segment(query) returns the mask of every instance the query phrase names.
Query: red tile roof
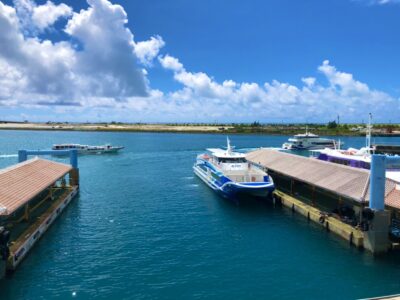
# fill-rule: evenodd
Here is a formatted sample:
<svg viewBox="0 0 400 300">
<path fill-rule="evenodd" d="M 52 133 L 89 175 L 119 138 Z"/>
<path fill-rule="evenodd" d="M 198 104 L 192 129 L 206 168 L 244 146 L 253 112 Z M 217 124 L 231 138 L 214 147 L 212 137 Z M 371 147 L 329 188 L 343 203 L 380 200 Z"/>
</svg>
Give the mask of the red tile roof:
<svg viewBox="0 0 400 300">
<path fill-rule="evenodd" d="M 72 169 L 72 166 L 52 161 L 36 158 L 30 160 L 23 162 L 2 170 L 0 170 L 0 215 L 10 215 L 37 195 L 62 177 Z"/>
</svg>

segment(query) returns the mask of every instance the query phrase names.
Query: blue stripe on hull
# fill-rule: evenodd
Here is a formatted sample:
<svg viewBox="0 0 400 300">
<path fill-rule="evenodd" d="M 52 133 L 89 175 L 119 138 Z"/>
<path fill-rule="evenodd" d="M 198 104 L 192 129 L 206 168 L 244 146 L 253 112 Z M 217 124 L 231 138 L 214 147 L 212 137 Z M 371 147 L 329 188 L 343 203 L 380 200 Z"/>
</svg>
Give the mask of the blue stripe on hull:
<svg viewBox="0 0 400 300">
<path fill-rule="evenodd" d="M 206 171 L 202 169 L 199 165 L 195 165 L 193 168 L 196 175 L 202 180 L 211 188 L 221 196 L 228 199 L 236 201 L 238 197 L 243 196 L 251 196 L 256 197 L 267 198 L 271 194 L 274 189 L 274 184 L 270 182 L 259 182 L 239 183 L 233 182 L 228 178 L 222 175 L 218 180 L 213 177 L 208 175 Z M 215 168 L 210 168 L 214 173 L 216 172 Z M 209 164 L 203 164 L 203 168 L 204 166 L 207 168 Z"/>
</svg>

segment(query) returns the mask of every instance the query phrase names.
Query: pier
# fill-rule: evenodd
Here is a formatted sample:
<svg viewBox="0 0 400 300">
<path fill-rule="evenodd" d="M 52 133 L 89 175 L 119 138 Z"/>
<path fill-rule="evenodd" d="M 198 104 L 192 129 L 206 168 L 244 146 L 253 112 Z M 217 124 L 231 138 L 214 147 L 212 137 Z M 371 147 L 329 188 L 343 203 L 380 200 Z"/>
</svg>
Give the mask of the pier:
<svg viewBox="0 0 400 300">
<path fill-rule="evenodd" d="M 342 237 L 357 247 L 366 249 L 374 253 L 382 253 L 393 247 L 398 247 L 398 242 L 389 240 L 390 226 L 398 222 L 400 207 L 400 185 L 393 180 L 385 178 L 385 170 L 387 163 L 398 163 L 396 158 L 389 159 L 381 155 L 373 155 L 371 171 L 328 162 L 269 149 L 261 149 L 249 153 L 246 157 L 249 162 L 264 169 L 273 177 L 277 189 L 274 194 L 275 200 L 287 207 L 305 216 L 308 220 L 316 222 L 328 230 Z"/>
<path fill-rule="evenodd" d="M 35 157 L 28 160 L 28 155 L 44 155 L 52 154 L 52 151 L 36 151 L 20 150 L 19 155 L 19 163 L 4 169 L 0 171 L 0 279 L 8 272 L 14 271 L 35 244 L 79 192 L 79 171 L 77 163 L 77 151 L 64 151 L 70 158 L 70 164 L 65 164 Z"/>
</svg>

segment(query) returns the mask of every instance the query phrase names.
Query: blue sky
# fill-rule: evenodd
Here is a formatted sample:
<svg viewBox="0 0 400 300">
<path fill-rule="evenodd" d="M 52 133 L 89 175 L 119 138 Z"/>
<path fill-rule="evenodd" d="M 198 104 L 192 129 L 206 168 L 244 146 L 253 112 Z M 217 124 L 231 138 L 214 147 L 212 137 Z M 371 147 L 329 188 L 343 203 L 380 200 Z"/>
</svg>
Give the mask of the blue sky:
<svg viewBox="0 0 400 300">
<path fill-rule="evenodd" d="M 317 0 L 295 1 L 283 0 L 223 1 L 219 0 L 189 1 L 182 0 L 114 1 L 101 0 L 77 1 L 40 1 L 26 0 L 0 1 L 0 119 L 43 121 L 53 120 L 66 121 L 191 122 L 250 122 L 257 120 L 264 122 L 326 122 L 340 115 L 342 121 L 359 122 L 372 112 L 376 122 L 400 122 L 400 62 L 399 58 L 400 2 L 395 0 Z"/>
</svg>

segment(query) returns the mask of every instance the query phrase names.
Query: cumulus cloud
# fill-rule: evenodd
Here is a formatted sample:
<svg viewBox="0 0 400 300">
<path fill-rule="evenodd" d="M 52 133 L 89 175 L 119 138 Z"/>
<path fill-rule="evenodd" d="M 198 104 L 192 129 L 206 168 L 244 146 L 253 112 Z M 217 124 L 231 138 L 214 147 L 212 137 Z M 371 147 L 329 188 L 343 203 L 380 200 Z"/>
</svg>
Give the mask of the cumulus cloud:
<svg viewBox="0 0 400 300">
<path fill-rule="evenodd" d="M 326 59 L 317 68 L 316 77 L 304 76 L 297 85 L 277 80 L 269 82 L 238 82 L 232 79 L 218 81 L 204 71 L 188 71 L 179 59 L 169 54 L 159 54 L 165 43 L 161 36 L 155 35 L 144 41 L 135 41 L 133 33 L 128 26 L 128 17 L 123 7 L 106 0 L 88 0 L 88 7 L 76 12 L 64 4 L 56 5 L 49 1 L 42 5 L 37 5 L 31 0 L 15 0 L 15 7 L 0 3 L 0 107 L 26 107 L 47 110 L 57 104 L 56 108 L 51 111 L 60 116 L 66 114 L 80 121 L 119 119 L 129 121 L 185 121 L 189 122 L 217 120 L 222 121 L 326 121 L 340 114 L 343 120 L 353 121 L 363 113 L 372 112 L 376 118 L 399 120 L 399 100 L 384 92 L 376 90 L 355 78 L 351 73 L 340 71 Z M 171 92 L 165 92 L 151 88 L 148 77 L 155 60 L 167 71 L 181 87 Z M 68 36 L 65 40 L 55 42 L 45 38 L 47 29 L 62 31 Z M 66 18 L 66 23 L 56 23 L 61 18 Z M 320 84 L 321 77 L 328 84 Z"/>
<path fill-rule="evenodd" d="M 301 79 L 303 83 L 304 83 L 308 86 L 311 87 L 315 84 L 316 80 L 316 78 L 312 77 L 305 77 L 307 78 L 303 78 Z"/>
<path fill-rule="evenodd" d="M 15 7 L 23 32 L 28 35 L 33 35 L 38 32 L 41 32 L 50 27 L 59 19 L 69 17 L 72 13 L 72 8 L 69 6 L 63 3 L 56 5 L 53 2 L 49 1 L 42 5 L 37 5 L 34 1 L 30 0 L 14 0 Z"/>
<path fill-rule="evenodd" d="M 133 34 L 126 25 L 128 21 L 126 13 L 122 6 L 113 4 L 107 0 L 88 0 L 88 8 L 77 12 L 72 12 L 72 8 L 62 3 L 57 5 L 49 1 L 42 5 L 38 5 L 31 0 L 15 0 L 14 7 L 6 5 L 0 1 L 0 73 L 0 100 L 3 105 L 16 103 L 25 104 L 76 104 L 87 103 L 90 99 L 107 97 L 115 101 L 124 101 L 129 97 L 146 97 L 150 95 L 147 74 L 140 64 L 149 64 L 157 55 L 164 43 L 161 37 L 153 37 L 148 41 L 135 42 Z M 63 30 L 69 36 L 68 40 L 55 42 L 41 37 L 40 32 L 52 26 L 61 17 L 67 18 L 67 24 Z"/>
<path fill-rule="evenodd" d="M 176 72 L 182 71 L 183 70 L 183 66 L 179 61 L 178 59 L 169 55 L 165 55 L 166 56 L 161 57 L 160 55 L 159 60 L 162 66 L 166 69 L 172 70 Z"/>
<path fill-rule="evenodd" d="M 37 6 L 33 9 L 32 20 L 37 27 L 41 30 L 43 30 L 54 24 L 59 18 L 64 17 L 69 17 L 72 13 L 72 8 L 67 5 L 63 3 L 56 5 L 52 1 L 48 1 L 43 5 Z"/>
<path fill-rule="evenodd" d="M 188 72 L 178 59 L 169 55 L 159 57 L 160 64 L 166 69 L 173 71 L 175 80 L 183 85 L 182 89 L 169 95 L 181 108 L 183 104 L 202 103 L 197 108 L 197 115 L 202 114 L 207 115 L 206 109 L 225 112 L 219 117 L 228 116 L 232 119 L 244 119 L 285 120 L 318 121 L 333 118 L 338 114 L 342 115 L 344 119 L 354 120 L 356 112 L 360 113 L 371 111 L 384 118 L 392 117 L 398 119 L 400 101 L 383 92 L 371 89 L 368 85 L 355 79 L 352 74 L 340 71 L 327 60 L 323 61 L 318 70 L 329 83 L 327 87 L 318 83 L 315 77 L 302 77 L 303 86 L 297 86 L 276 80 L 260 85 L 256 83 L 238 83 L 232 80 L 226 80 L 221 83 L 216 82 L 213 78 L 202 72 Z"/>
<path fill-rule="evenodd" d="M 154 36 L 156 37 L 151 37 L 150 40 L 138 42 L 135 46 L 135 52 L 142 64 L 147 65 L 151 65 L 151 63 L 158 54 L 161 48 L 165 46 L 165 42 L 163 41 L 162 37 L 158 36 Z"/>
</svg>

